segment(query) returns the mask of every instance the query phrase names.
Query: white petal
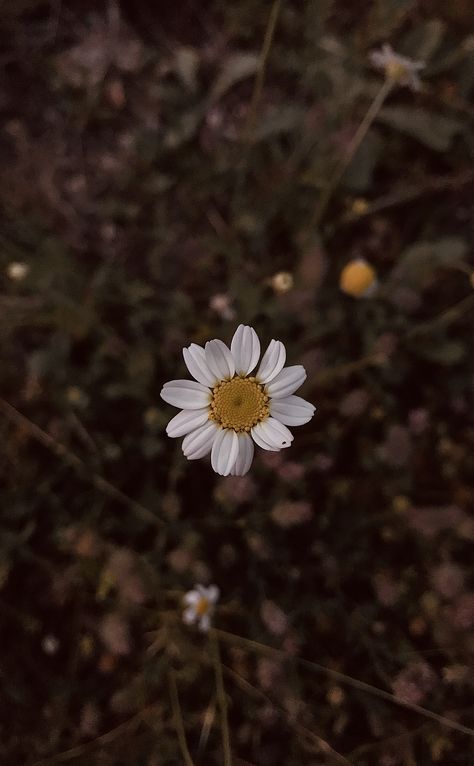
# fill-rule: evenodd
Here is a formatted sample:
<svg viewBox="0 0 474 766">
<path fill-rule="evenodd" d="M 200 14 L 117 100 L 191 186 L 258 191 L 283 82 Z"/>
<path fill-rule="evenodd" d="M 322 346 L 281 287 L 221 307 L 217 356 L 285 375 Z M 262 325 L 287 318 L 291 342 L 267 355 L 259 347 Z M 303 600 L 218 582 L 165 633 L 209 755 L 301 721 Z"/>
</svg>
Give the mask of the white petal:
<svg viewBox="0 0 474 766">
<path fill-rule="evenodd" d="M 216 339 L 206 343 L 205 350 L 206 361 L 209 369 L 218 379 L 232 378 L 235 372 L 235 363 L 232 355 L 226 344 L 221 341 Z"/>
<path fill-rule="evenodd" d="M 270 414 L 281 423 L 291 426 L 297 426 L 302 425 L 310 421 L 314 414 L 316 408 L 310 403 L 298 396 L 289 396 L 282 399 L 270 399 Z"/>
<path fill-rule="evenodd" d="M 166 430 L 167 435 L 173 438 L 184 436 L 207 422 L 209 413 L 208 407 L 196 410 L 183 410 L 176 415 L 168 424 Z"/>
<path fill-rule="evenodd" d="M 211 397 L 210 389 L 195 381 L 183 380 L 175 380 L 167 383 L 163 386 L 160 395 L 163 400 L 172 405 L 184 409 L 199 409 L 205 407 L 210 403 Z"/>
<path fill-rule="evenodd" d="M 296 365 L 294 366 L 286 367 L 277 375 L 267 387 L 270 397 L 275 398 L 284 398 L 294 393 L 303 383 L 307 376 L 305 369 L 302 365 Z"/>
<path fill-rule="evenodd" d="M 187 624 L 192 624 L 196 619 L 196 612 L 194 607 L 192 606 L 191 606 L 184 610 L 182 617 L 184 623 Z"/>
<path fill-rule="evenodd" d="M 211 451 L 214 440 L 219 430 L 213 421 L 209 422 L 193 431 L 186 436 L 183 441 L 182 446 L 183 453 L 188 459 L 193 460 L 198 459 L 206 455 Z"/>
<path fill-rule="evenodd" d="M 219 588 L 215 585 L 210 585 L 205 589 L 206 593 L 205 595 L 207 599 L 211 604 L 215 604 L 217 601 L 219 597 Z"/>
<path fill-rule="evenodd" d="M 235 464 L 239 450 L 237 434 L 231 429 L 221 429 L 216 437 L 212 448 L 211 459 L 211 464 L 214 471 L 223 476 L 227 476 Z"/>
<path fill-rule="evenodd" d="M 239 450 L 238 456 L 230 475 L 241 476 L 246 474 L 250 468 L 254 454 L 254 448 L 252 439 L 248 434 L 244 433 L 242 434 L 238 434 Z"/>
<path fill-rule="evenodd" d="M 254 442 L 260 447 L 265 450 L 270 451 L 280 451 L 280 447 L 275 447 L 268 443 L 263 437 L 261 431 L 261 423 L 251 429 L 251 436 Z"/>
<path fill-rule="evenodd" d="M 263 383 L 268 383 L 275 378 L 284 366 L 286 359 L 286 351 L 285 347 L 281 341 L 271 340 L 269 345 L 262 359 L 256 375 Z"/>
<path fill-rule="evenodd" d="M 259 437 L 274 450 L 278 450 L 289 447 L 294 438 L 293 436 L 287 427 L 272 417 L 270 417 L 260 423 L 252 429 L 252 437 L 256 431 Z"/>
<path fill-rule="evenodd" d="M 238 327 L 231 341 L 231 350 L 235 363 L 235 369 L 238 375 L 247 375 L 256 367 L 260 353 L 260 344 L 256 331 L 251 327 L 240 324 Z"/>
<path fill-rule="evenodd" d="M 217 381 L 216 377 L 209 369 L 206 360 L 204 348 L 196 344 L 192 344 L 187 348 L 183 348 L 183 355 L 185 363 L 191 375 L 200 383 L 209 387 L 213 387 Z"/>
<path fill-rule="evenodd" d="M 195 589 L 188 592 L 184 595 L 183 600 L 184 603 L 189 606 L 194 606 L 201 600 L 201 594 Z"/>
<path fill-rule="evenodd" d="M 198 626 L 200 631 L 204 632 L 208 632 L 210 628 L 211 622 L 209 613 L 205 613 L 207 614 L 202 615 L 199 622 Z"/>
</svg>

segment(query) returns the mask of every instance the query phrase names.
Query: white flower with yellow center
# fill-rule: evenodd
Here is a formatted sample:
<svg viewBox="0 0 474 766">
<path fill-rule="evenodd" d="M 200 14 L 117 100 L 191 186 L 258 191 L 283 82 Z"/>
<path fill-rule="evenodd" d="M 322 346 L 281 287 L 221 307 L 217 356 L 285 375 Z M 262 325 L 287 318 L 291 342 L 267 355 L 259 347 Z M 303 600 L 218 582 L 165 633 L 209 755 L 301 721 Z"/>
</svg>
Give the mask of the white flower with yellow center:
<svg viewBox="0 0 474 766">
<path fill-rule="evenodd" d="M 294 436 L 286 426 L 297 426 L 308 422 L 313 416 L 316 407 L 294 394 L 306 378 L 306 370 L 300 365 L 285 367 L 286 351 L 282 342 L 272 339 L 255 374 L 250 375 L 257 365 L 260 355 L 260 342 L 254 329 L 240 324 L 232 339 L 230 350 L 221 340 L 210 340 L 203 348 L 195 344 L 183 349 L 184 362 L 195 380 L 175 380 L 165 384 L 160 395 L 167 403 L 183 409 L 169 423 L 166 430 L 170 437 L 185 437 L 182 444 L 183 454 L 192 461 L 211 453 L 211 465 L 215 472 L 224 476 L 231 474 L 241 476 L 248 472 L 254 455 L 254 442 L 264 450 L 278 451 L 291 445 Z"/>
<path fill-rule="evenodd" d="M 403 86 L 407 86 L 416 91 L 420 90 L 421 82 L 418 72 L 426 66 L 422 61 L 416 61 L 396 53 L 389 44 L 384 44 L 380 50 L 375 50 L 370 53 L 370 61 L 375 68 L 380 69 L 384 72 L 386 78 L 395 84 Z"/>
<path fill-rule="evenodd" d="M 193 590 L 186 593 L 183 600 L 186 607 L 183 613 L 183 621 L 187 624 L 193 624 L 197 623 L 200 631 L 207 632 L 211 624 L 211 618 L 215 608 L 219 595 L 219 589 L 214 584 L 207 587 L 201 585 L 195 585 Z"/>
</svg>

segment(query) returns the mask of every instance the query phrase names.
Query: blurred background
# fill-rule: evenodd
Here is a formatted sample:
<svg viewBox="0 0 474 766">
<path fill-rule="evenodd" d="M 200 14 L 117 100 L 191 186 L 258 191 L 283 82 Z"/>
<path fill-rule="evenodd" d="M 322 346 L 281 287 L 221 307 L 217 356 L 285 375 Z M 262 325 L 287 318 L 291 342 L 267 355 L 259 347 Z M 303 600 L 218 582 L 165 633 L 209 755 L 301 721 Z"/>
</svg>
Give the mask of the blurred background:
<svg viewBox="0 0 474 766">
<path fill-rule="evenodd" d="M 474 762 L 472 544 L 474 539 L 473 310 L 474 10 L 470 0 L 323 0 L 135 2 L 71 0 L 4 0 L 0 4 L 0 280 L 2 363 L 0 408 L 2 495 L 0 543 L 0 761 L 6 766 L 29 764 L 315 766 L 323 764 L 468 766 Z M 162 382 L 186 376 L 181 347 L 217 337 L 229 342 L 238 323 L 254 325 L 264 346 L 274 337 L 286 343 L 288 364 L 304 363 L 309 375 L 301 393 L 318 407 L 312 422 L 295 431 L 294 446 L 284 453 L 259 453 L 247 477 L 222 479 L 212 472 L 208 459 L 188 463 L 164 429 L 175 411 L 158 398 Z M 217 583 L 221 592 L 210 637 L 182 625 L 182 595 L 196 583 Z M 419 89 L 405 79 L 410 64 L 375 66 L 371 53 L 385 44 L 423 66 Z M 466 728 L 463 732 L 412 710 L 418 704 Z M 383 698 L 330 671 L 363 681 L 394 696 Z"/>
</svg>

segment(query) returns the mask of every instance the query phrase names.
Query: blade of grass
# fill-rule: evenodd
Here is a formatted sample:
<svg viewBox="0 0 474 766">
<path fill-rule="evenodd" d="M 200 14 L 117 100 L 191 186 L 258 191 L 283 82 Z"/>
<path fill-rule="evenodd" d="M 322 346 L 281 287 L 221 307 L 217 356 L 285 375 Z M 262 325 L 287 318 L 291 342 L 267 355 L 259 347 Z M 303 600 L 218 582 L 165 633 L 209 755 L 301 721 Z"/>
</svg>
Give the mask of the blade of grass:
<svg viewBox="0 0 474 766">
<path fill-rule="evenodd" d="M 297 656 L 291 655 L 283 650 L 277 649 L 257 641 L 245 638 L 229 632 L 218 629 L 213 629 L 217 636 L 229 643 L 236 643 L 246 646 L 254 651 L 262 652 L 289 662 L 295 662 L 308 669 L 333 678 L 340 682 L 367 693 L 385 700 L 400 707 L 408 709 L 434 721 L 445 727 L 460 732 L 474 738 L 474 729 L 470 728 L 429 710 L 419 705 L 398 699 L 395 695 L 372 685 L 330 668 Z"/>
<path fill-rule="evenodd" d="M 341 766 L 352 766 L 350 761 L 331 747 L 328 742 L 298 722 L 291 720 L 286 710 L 269 697 L 262 691 L 254 686 L 231 668 L 223 664 L 223 670 L 244 690 L 256 697 L 263 699 L 284 717 L 289 726 L 293 728 L 308 739 L 312 741 L 319 755 L 323 754 L 336 763 L 341 764 Z"/>
<path fill-rule="evenodd" d="M 64 762 L 81 757 L 97 748 L 106 746 L 113 742 L 122 735 L 128 735 L 135 731 L 142 722 L 148 717 L 151 712 L 161 712 L 161 704 L 155 703 L 145 708 L 128 720 L 106 733 L 100 736 L 95 739 L 52 756 L 41 759 L 33 763 L 33 766 L 50 766 L 53 764 Z"/>
<path fill-rule="evenodd" d="M 231 752 L 229 730 L 227 712 L 227 703 L 223 679 L 222 665 L 221 663 L 218 639 L 214 628 L 209 634 L 211 655 L 213 663 L 215 675 L 217 700 L 219 705 L 222 734 L 223 751 L 224 759 L 224 766 L 232 766 L 232 757 Z"/>
<path fill-rule="evenodd" d="M 5 400 L 0 397 L 0 410 L 7 418 L 52 452 L 80 475 L 88 480 L 97 490 L 124 505 L 142 520 L 161 528 L 165 524 L 152 511 L 128 496 L 101 476 L 88 468 L 84 461 L 63 444 L 58 441 L 30 420 Z"/>
<path fill-rule="evenodd" d="M 169 684 L 174 723 L 179 745 L 185 766 L 194 766 L 187 744 L 179 699 L 175 675 L 174 670 L 169 670 Z"/>
<path fill-rule="evenodd" d="M 245 124 L 242 132 L 241 143 L 241 160 L 238 166 L 237 175 L 237 181 L 231 208 L 235 211 L 244 185 L 248 169 L 250 148 L 253 130 L 255 126 L 256 118 L 262 95 L 268 59 L 272 45 L 276 27 L 282 4 L 282 0 L 274 0 L 267 23 L 251 99 Z"/>
</svg>

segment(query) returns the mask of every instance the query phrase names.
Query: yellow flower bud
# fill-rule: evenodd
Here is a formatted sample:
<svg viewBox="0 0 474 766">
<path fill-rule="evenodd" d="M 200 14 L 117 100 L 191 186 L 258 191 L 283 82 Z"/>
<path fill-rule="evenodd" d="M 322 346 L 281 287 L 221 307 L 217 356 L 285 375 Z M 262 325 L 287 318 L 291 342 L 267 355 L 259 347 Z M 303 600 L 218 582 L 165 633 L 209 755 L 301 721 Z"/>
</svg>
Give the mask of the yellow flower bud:
<svg viewBox="0 0 474 766">
<path fill-rule="evenodd" d="M 377 285 L 376 273 L 373 267 L 369 263 L 362 259 L 352 259 L 344 268 L 341 273 L 339 284 L 341 290 L 347 294 L 357 298 L 369 296 L 375 289 Z"/>
<path fill-rule="evenodd" d="M 364 215 L 369 209 L 369 204 L 367 200 L 359 197 L 353 200 L 352 204 L 350 209 L 352 214 L 357 216 Z"/>
<path fill-rule="evenodd" d="M 273 289 L 276 293 L 283 294 L 289 291 L 293 288 L 293 277 L 291 273 L 283 271 L 277 273 L 270 279 L 270 283 Z"/>
</svg>

